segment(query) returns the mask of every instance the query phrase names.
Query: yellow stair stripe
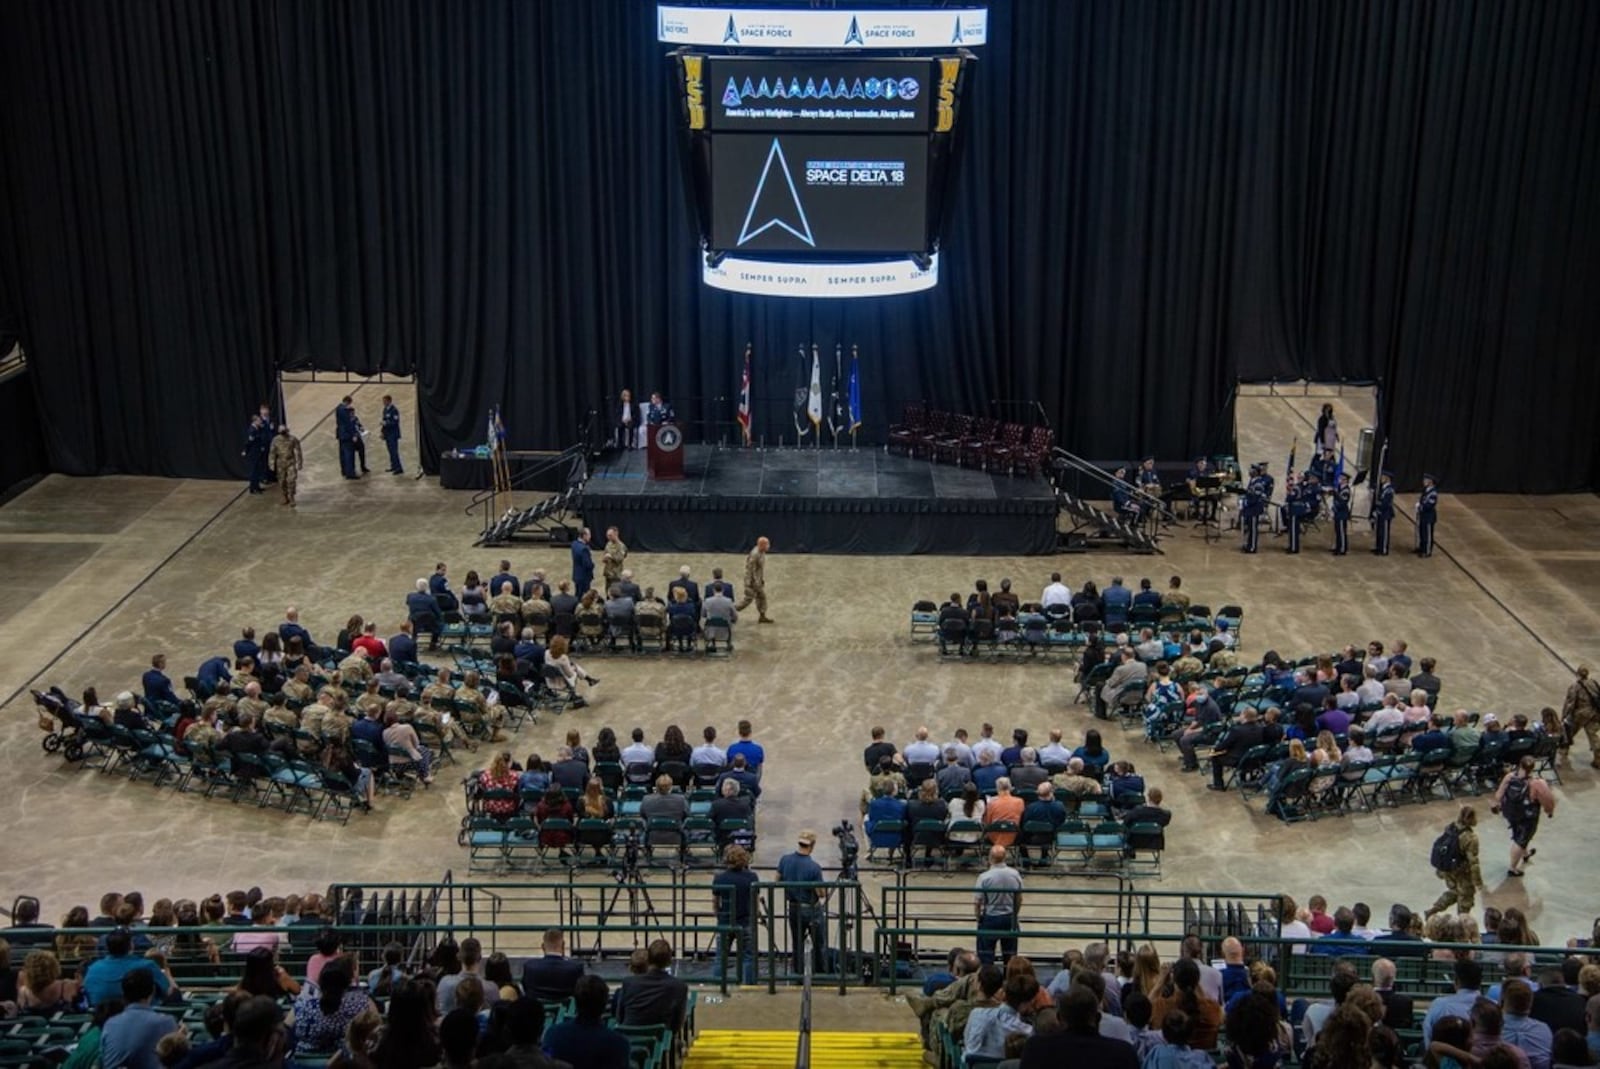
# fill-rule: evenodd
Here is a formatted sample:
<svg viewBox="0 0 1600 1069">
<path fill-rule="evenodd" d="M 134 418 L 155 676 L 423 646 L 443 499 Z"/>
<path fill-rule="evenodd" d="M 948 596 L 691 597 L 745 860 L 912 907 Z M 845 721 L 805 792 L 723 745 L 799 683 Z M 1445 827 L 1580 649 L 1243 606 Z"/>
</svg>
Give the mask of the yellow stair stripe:
<svg viewBox="0 0 1600 1069">
<path fill-rule="evenodd" d="M 796 1032 L 728 1030 L 705 1030 L 697 1035 L 684 1069 L 793 1069 L 798 1036 Z M 812 1069 L 918 1069 L 924 1065 L 918 1036 L 909 1033 L 816 1032 L 811 1037 Z"/>
</svg>

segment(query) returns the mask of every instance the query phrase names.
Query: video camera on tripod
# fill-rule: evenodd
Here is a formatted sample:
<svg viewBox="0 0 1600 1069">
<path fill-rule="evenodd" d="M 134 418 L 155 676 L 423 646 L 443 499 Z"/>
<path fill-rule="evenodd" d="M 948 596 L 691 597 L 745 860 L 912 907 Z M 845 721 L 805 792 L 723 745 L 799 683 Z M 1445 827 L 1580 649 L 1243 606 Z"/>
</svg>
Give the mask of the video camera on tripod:
<svg viewBox="0 0 1600 1069">
<path fill-rule="evenodd" d="M 627 828 L 622 832 L 620 844 L 621 848 L 619 859 L 612 868 L 613 879 L 620 884 L 625 883 L 641 883 L 640 863 L 643 845 L 643 833 L 635 828 Z"/>
<path fill-rule="evenodd" d="M 840 880 L 853 880 L 857 878 L 859 851 L 859 844 L 855 834 L 852 822 L 847 818 L 831 829 L 831 833 L 836 839 L 840 853 Z"/>
</svg>

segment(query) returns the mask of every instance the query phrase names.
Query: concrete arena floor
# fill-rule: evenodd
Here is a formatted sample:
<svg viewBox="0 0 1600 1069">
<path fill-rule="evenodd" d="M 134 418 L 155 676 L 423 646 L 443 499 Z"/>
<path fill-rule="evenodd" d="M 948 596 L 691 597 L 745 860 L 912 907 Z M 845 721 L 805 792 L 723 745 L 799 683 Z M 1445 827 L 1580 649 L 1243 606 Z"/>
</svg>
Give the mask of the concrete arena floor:
<svg viewBox="0 0 1600 1069">
<path fill-rule="evenodd" d="M 384 475 L 381 442 L 372 447 L 373 474 L 357 484 L 339 481 L 330 412 L 346 385 L 288 386 L 291 417 L 307 450 L 298 511 L 226 483 L 135 478 L 47 479 L 0 510 L 0 564 L 14 591 L 0 615 L 0 700 L 16 692 L 0 719 L 0 758 L 12 803 L 0 846 L 0 903 L 19 893 L 39 894 L 52 917 L 111 888 L 141 888 L 148 895 L 196 895 L 253 883 L 284 893 L 343 879 L 432 879 L 465 863 L 453 837 L 464 805 L 452 780 L 338 827 L 79 772 L 42 753 L 26 686 L 97 684 L 103 697 L 135 683 L 153 651 L 167 651 L 175 679 L 232 641 L 242 623 L 273 627 L 293 603 L 315 636 L 329 639 L 353 610 L 393 628 L 411 582 L 445 559 L 458 583 L 470 567 L 489 575 L 502 553 L 469 548 L 477 523 L 461 513 L 469 494 L 440 491 L 434 481 Z M 1436 558 L 1369 557 L 1366 525 L 1356 524 L 1354 554 L 1340 562 L 1325 553 L 1327 534 L 1313 535 L 1300 559 L 1283 556 L 1276 540 L 1255 560 L 1183 529 L 1167 540 L 1164 557 L 1076 556 L 1018 559 L 792 557 L 776 545 L 768 570 L 776 627 L 742 627 L 732 661 L 598 660 L 591 668 L 605 680 L 589 710 L 524 730 L 511 749 L 550 753 L 567 727 L 643 726 L 653 739 L 671 722 L 695 736 L 708 720 L 728 734 L 739 717 L 753 718 L 771 761 L 763 804 L 761 865 L 771 866 L 796 831 L 855 816 L 867 726 L 881 722 L 900 741 L 924 722 L 942 739 L 958 724 L 1025 725 L 1041 737 L 1053 725 L 1078 738 L 1090 721 L 1066 666 L 947 663 L 905 636 L 909 603 L 1008 575 L 1031 597 L 1057 568 L 1069 582 L 1181 574 L 1197 600 L 1246 606 L 1245 655 L 1253 660 L 1268 646 L 1296 654 L 1365 638 L 1407 639 L 1414 654 L 1438 657 L 1446 706 L 1531 712 L 1560 700 L 1600 621 L 1600 569 L 1589 532 L 1600 517 L 1600 499 L 1444 495 Z M 1453 810 L 1445 803 L 1287 827 L 1174 771 L 1176 762 L 1111 729 L 1112 753 L 1134 758 L 1176 811 L 1162 888 L 1323 893 L 1335 902 L 1428 904 L 1440 888 L 1425 865 L 1429 843 Z M 1595 808 L 1597 774 L 1582 750 L 1557 794 L 1561 808 L 1540 833 L 1541 856 L 1522 881 L 1504 878 L 1503 825 L 1486 820 L 1488 904 L 1523 907 L 1546 940 L 1589 932 L 1600 861 L 1584 828 Z M 1240 456 L 1271 459 L 1279 479 L 1291 436 L 1307 442 L 1321 396 L 1244 396 L 1239 403 Z M 740 577 L 737 558 L 637 556 L 631 563 L 643 582 L 661 586 L 686 562 L 703 578 L 718 563 Z M 567 572 L 566 549 L 519 547 L 509 552 L 517 571 Z M 354 390 L 364 423 L 377 429 L 379 398 L 387 389 L 409 410 L 412 387 L 372 384 Z M 1347 436 L 1364 421 L 1357 397 L 1337 398 Z M 1411 526 L 1398 521 L 1396 546 L 1409 545 Z"/>
</svg>

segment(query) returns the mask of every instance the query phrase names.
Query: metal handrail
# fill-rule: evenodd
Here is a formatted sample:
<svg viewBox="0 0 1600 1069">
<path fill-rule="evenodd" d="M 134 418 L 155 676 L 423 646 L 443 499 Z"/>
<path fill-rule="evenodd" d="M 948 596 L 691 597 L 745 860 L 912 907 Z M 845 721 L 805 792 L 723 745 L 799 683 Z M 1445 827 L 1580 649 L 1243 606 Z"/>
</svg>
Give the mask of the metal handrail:
<svg viewBox="0 0 1600 1069">
<path fill-rule="evenodd" d="M 1052 454 L 1058 463 L 1104 485 L 1109 489 L 1123 488 L 1132 498 L 1166 519 L 1176 520 L 1176 516 L 1159 497 L 1152 495 L 1135 485 L 1106 472 L 1100 467 L 1056 445 L 1052 450 Z"/>
<path fill-rule="evenodd" d="M 563 464 L 569 465 L 575 470 L 586 454 L 585 446 L 580 443 L 570 446 L 539 464 L 522 470 L 512 479 L 507 492 L 514 492 L 525 487 L 531 480 Z M 503 493 L 492 486 L 476 493 L 463 512 L 469 514 L 485 503 L 490 503 L 490 512 L 497 495 Z M 570 472 L 567 480 L 569 484 L 574 481 Z"/>
</svg>

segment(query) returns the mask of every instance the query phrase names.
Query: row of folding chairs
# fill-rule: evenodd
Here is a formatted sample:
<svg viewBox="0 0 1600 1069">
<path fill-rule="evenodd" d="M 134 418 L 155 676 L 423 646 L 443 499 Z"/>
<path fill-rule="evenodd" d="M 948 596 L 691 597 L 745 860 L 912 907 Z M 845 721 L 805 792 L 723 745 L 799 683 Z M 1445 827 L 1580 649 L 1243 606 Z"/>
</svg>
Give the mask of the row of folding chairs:
<svg viewBox="0 0 1600 1069">
<path fill-rule="evenodd" d="M 1038 474 L 1046 465 L 1055 442 L 1053 432 L 1047 427 L 1026 425 L 929 409 L 925 404 L 913 403 L 905 406 L 900 423 L 890 426 L 888 440 L 888 451 L 940 462 L 998 472 Z"/>
<path fill-rule="evenodd" d="M 1105 867 L 1131 873 L 1133 866 L 1142 868 L 1143 874 L 1160 876 L 1160 856 L 1165 846 L 1164 829 L 1155 824 L 1136 824 L 1129 827 L 1104 815 L 1092 822 L 1081 817 L 1070 817 L 1058 828 L 1047 822 L 996 821 L 984 824 L 976 820 L 920 820 L 914 824 L 896 820 L 879 820 L 868 835 L 868 861 L 881 861 L 899 868 L 935 868 L 945 871 L 963 867 L 982 867 L 996 836 L 1013 838 L 1007 850 L 1013 864 L 1035 869 Z"/>
<path fill-rule="evenodd" d="M 708 816 L 691 816 L 681 821 L 620 815 L 611 820 L 548 818 L 541 822 L 526 814 L 502 818 L 476 814 L 466 818 L 459 841 L 468 851 L 469 871 L 541 871 L 593 866 L 609 868 L 628 861 L 640 866 L 677 868 L 717 866 L 726 846 L 734 842 L 754 852 L 757 838 L 753 820 L 726 820 L 718 824 Z"/>
</svg>

